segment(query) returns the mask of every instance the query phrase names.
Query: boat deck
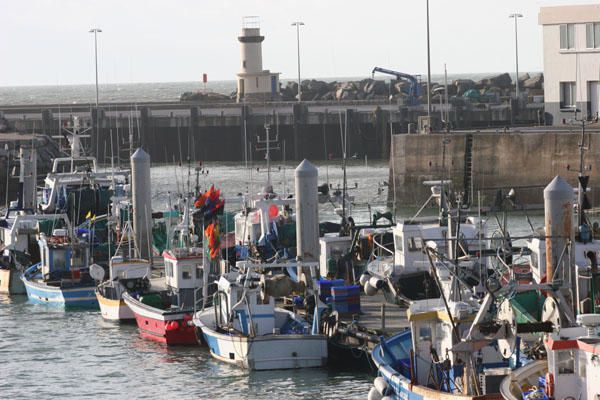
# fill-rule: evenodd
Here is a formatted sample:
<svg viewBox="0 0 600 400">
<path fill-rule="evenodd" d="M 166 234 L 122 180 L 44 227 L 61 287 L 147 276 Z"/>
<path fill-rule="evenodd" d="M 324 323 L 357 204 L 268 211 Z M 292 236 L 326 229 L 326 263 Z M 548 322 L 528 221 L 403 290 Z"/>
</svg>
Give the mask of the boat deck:
<svg viewBox="0 0 600 400">
<path fill-rule="evenodd" d="M 361 295 L 361 312 L 358 318 L 358 325 L 370 331 L 375 331 L 386 336 L 394 334 L 410 327 L 406 315 L 406 308 L 396 305 L 387 303 L 383 295 L 380 293 L 374 296 Z M 352 315 L 344 315 L 340 318 L 342 322 L 348 323 L 352 322 Z"/>
</svg>

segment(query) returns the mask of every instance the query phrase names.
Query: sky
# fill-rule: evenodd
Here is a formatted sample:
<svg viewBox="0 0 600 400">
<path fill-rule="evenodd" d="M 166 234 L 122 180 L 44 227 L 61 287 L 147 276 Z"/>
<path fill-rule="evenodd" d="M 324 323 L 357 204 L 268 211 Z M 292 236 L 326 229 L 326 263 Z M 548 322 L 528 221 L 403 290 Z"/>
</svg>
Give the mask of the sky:
<svg viewBox="0 0 600 400">
<path fill-rule="evenodd" d="M 0 86 L 81 84 L 94 82 L 94 43 L 89 28 L 98 27 L 104 31 L 98 35 L 99 81 L 103 83 L 200 81 L 204 72 L 210 80 L 232 80 L 240 67 L 239 35 L 243 16 L 260 16 L 261 33 L 266 37 L 263 43 L 263 68 L 281 73 L 281 79 L 295 79 L 297 75 L 296 29 L 290 23 L 297 20 L 305 23 L 300 32 L 301 70 L 302 78 L 349 77 L 369 76 L 374 65 L 414 74 L 422 74 L 427 72 L 426 33 L 426 0 L 88 0 L 0 0 Z M 507 15 L 518 11 L 525 16 L 519 20 L 519 71 L 543 71 L 541 27 L 537 24 L 540 6 L 599 3 L 598 1 L 574 0 L 430 0 L 431 50 L 432 74 L 442 73 L 446 62 L 449 73 L 509 72 L 515 69 L 514 23 Z"/>
</svg>

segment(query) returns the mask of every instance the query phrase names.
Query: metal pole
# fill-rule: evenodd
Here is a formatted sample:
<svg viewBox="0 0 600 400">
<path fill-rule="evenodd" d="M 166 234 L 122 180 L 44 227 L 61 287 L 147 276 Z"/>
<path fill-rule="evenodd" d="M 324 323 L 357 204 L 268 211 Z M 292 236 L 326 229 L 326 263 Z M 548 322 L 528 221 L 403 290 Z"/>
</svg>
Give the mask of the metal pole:
<svg viewBox="0 0 600 400">
<path fill-rule="evenodd" d="M 522 18 L 524 16 L 519 13 L 514 13 L 509 15 L 509 18 L 514 18 L 515 40 L 515 51 L 516 73 L 516 81 L 515 86 L 516 90 L 517 108 L 519 104 L 519 71 L 518 64 L 519 66 L 518 51 L 518 23 L 517 25 L 518 18 Z"/>
<path fill-rule="evenodd" d="M 298 83 L 298 102 L 302 101 L 301 100 L 301 83 L 300 62 L 300 47 L 299 34 L 299 30 L 300 26 L 304 25 L 304 23 L 300 21 L 295 21 L 297 22 L 292 23 L 292 26 L 295 26 L 297 31 L 297 61 Z"/>
<path fill-rule="evenodd" d="M 430 34 L 429 11 L 429 0 L 427 0 L 426 4 L 427 10 L 427 75 L 427 99 L 429 124 L 431 124 L 431 113 L 432 109 L 431 104 L 431 77 L 430 42 Z"/>
<path fill-rule="evenodd" d="M 96 108 L 98 108 L 99 104 L 99 99 L 98 78 L 98 66 L 97 45 L 97 35 L 98 29 L 93 30 L 94 34 L 94 38 L 95 58 L 95 75 L 96 95 Z"/>
</svg>

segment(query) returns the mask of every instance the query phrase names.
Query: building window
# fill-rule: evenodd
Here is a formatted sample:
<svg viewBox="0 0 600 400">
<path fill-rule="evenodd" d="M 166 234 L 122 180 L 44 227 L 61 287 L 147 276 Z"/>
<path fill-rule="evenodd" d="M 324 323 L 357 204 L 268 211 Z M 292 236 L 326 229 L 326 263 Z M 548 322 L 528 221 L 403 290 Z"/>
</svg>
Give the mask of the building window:
<svg viewBox="0 0 600 400">
<path fill-rule="evenodd" d="M 574 108 L 576 105 L 576 87 L 575 82 L 560 82 L 560 108 Z"/>
<path fill-rule="evenodd" d="M 586 23 L 586 47 L 591 49 L 592 48 L 600 48 L 600 23 Z"/>
<path fill-rule="evenodd" d="M 259 79 L 260 78 L 256 77 L 256 88 L 260 87 L 259 86 Z"/>
<path fill-rule="evenodd" d="M 243 68 L 246 68 L 247 64 L 246 65 L 246 60 L 243 60 Z"/>
<path fill-rule="evenodd" d="M 575 24 L 560 24 L 560 49 L 575 49 Z"/>
</svg>

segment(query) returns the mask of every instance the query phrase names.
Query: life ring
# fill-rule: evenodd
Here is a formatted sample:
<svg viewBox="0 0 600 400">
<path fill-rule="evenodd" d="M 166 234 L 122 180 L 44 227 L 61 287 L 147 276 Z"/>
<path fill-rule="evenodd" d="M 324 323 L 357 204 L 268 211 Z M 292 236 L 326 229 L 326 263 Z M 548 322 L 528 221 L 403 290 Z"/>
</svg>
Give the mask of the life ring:
<svg viewBox="0 0 600 400">
<path fill-rule="evenodd" d="M 554 381 L 554 377 L 552 373 L 551 372 L 547 372 L 545 378 L 545 389 L 544 387 L 547 396 L 551 398 L 554 397 L 554 388 L 555 390 Z"/>
</svg>

